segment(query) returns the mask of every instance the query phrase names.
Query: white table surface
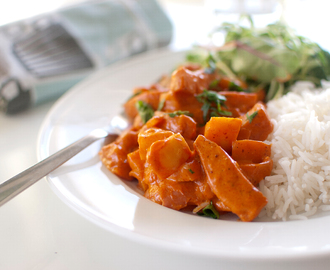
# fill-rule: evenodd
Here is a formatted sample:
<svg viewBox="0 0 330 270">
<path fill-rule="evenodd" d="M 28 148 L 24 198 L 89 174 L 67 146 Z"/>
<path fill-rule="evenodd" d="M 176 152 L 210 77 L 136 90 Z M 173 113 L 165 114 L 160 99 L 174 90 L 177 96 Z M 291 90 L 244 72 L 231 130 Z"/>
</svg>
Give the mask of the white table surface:
<svg viewBox="0 0 330 270">
<path fill-rule="evenodd" d="M 221 262 L 216 260 L 210 260 L 197 257 L 186 257 L 180 254 L 143 245 L 115 235 L 93 224 L 76 213 L 67 206 L 53 193 L 44 178 L 36 184 L 0 208 L 0 269 L 45 269 L 68 270 L 113 269 L 117 270 L 136 269 L 236 269 L 234 265 L 225 265 Z M 36 148 L 38 132 L 45 115 L 54 103 L 50 102 L 20 114 L 12 116 L 0 115 L 0 182 L 6 180 L 37 162 Z M 183 48 L 196 41 L 206 33 L 207 27 L 203 29 L 196 18 L 196 14 L 203 14 L 202 7 L 203 1 L 182 1 L 178 4 L 174 1 L 162 1 L 165 7 L 175 22 L 175 36 L 173 42 L 174 46 Z M 185 20 L 179 20 L 183 13 L 186 14 Z M 207 20 L 203 24 L 207 26 Z"/>
</svg>

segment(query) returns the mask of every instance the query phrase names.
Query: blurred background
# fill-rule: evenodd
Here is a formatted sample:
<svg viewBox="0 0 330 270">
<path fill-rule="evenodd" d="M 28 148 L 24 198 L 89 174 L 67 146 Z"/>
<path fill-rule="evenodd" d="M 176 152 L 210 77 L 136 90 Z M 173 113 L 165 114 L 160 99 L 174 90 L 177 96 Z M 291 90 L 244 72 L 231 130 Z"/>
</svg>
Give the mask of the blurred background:
<svg viewBox="0 0 330 270">
<path fill-rule="evenodd" d="M 327 23 L 328 12 L 330 4 L 329 1 L 319 0 L 157 0 L 169 14 L 171 18 L 175 23 L 176 28 L 176 33 L 179 32 L 181 36 L 173 36 L 177 46 L 189 46 L 191 42 L 205 38 L 211 26 L 215 24 L 219 24 L 223 21 L 236 21 L 238 12 L 250 12 L 254 14 L 255 22 L 261 25 L 284 16 L 288 24 L 297 30 L 299 34 L 306 36 L 317 42 L 323 47 L 330 48 L 326 32 L 324 28 Z M 0 26 L 5 24 L 54 10 L 59 8 L 84 2 L 84 0 L 32 0 L 28 1 L 22 0 L 11 0 L 0 3 Z"/>
<path fill-rule="evenodd" d="M 256 27 L 262 27 L 279 20 L 284 21 L 300 35 L 304 36 L 317 43 L 327 51 L 330 47 L 326 32 L 328 1 L 316 0 L 177 0 L 124 0 L 120 1 L 80 0 L 32 0 L 28 1 L 13 0 L 0 4 L 0 90 L 0 110 L 11 113 L 34 104 L 40 104 L 46 101 L 56 99 L 80 80 L 96 70 L 121 59 L 144 51 L 166 46 L 176 50 L 188 49 L 197 44 L 208 44 L 210 40 L 210 33 L 224 22 L 238 22 L 242 14 L 251 16 Z M 214 45 L 222 45 L 224 36 L 220 32 L 211 39 Z M 55 51 L 62 54 L 62 61 L 55 55 Z M 15 101 L 18 92 L 23 93 Z M 70 52 L 75 48 L 75 56 Z M 66 73 L 73 75 L 65 77 Z"/>
</svg>

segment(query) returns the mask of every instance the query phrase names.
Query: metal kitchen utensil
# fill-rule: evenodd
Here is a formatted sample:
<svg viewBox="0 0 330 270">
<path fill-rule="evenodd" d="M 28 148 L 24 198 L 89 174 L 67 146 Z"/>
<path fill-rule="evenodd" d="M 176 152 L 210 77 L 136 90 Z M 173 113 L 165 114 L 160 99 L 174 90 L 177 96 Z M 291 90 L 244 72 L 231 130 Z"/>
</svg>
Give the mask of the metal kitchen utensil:
<svg viewBox="0 0 330 270">
<path fill-rule="evenodd" d="M 44 177 L 57 168 L 76 155 L 88 146 L 99 139 L 106 138 L 108 143 L 114 141 L 122 131 L 128 127 L 128 122 L 123 116 L 119 115 L 113 118 L 108 128 L 94 130 L 84 137 L 36 164 L 24 171 L 4 182 L 0 186 L 0 206 L 1 206 Z"/>
</svg>

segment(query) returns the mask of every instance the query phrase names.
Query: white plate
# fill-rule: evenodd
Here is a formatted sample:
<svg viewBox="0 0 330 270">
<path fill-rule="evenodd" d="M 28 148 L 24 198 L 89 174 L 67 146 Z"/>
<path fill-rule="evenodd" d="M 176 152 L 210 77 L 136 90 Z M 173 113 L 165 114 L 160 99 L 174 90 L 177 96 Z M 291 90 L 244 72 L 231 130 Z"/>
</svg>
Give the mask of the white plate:
<svg viewBox="0 0 330 270">
<path fill-rule="evenodd" d="M 158 205 L 144 198 L 136 187 L 136 183 L 122 181 L 103 167 L 97 155 L 102 143 L 98 141 L 49 176 L 48 180 L 52 188 L 62 200 L 87 219 L 112 232 L 140 242 L 189 254 L 216 259 L 233 265 L 245 263 L 244 269 L 263 269 L 260 264 L 267 262 L 267 269 L 276 269 L 279 265 L 292 267 L 299 265 L 299 269 L 309 269 L 316 261 L 320 267 L 330 259 L 330 216 L 317 217 L 306 221 L 295 221 L 279 222 L 258 220 L 248 223 L 226 220 L 215 220 L 179 212 Z M 149 53 L 112 66 L 97 73 L 75 87 L 60 99 L 48 114 L 40 130 L 38 154 L 41 160 L 86 134 L 92 129 L 106 125 L 112 117 L 122 111 L 122 106 L 134 87 L 151 84 L 163 74 L 171 71 L 183 59 L 184 53 L 163 51 Z"/>
</svg>

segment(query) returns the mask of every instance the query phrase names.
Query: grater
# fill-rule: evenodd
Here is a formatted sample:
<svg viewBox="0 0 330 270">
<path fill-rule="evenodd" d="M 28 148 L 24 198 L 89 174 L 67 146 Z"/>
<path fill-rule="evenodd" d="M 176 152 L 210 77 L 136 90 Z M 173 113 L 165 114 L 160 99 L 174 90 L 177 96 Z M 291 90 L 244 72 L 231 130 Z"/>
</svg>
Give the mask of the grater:
<svg viewBox="0 0 330 270">
<path fill-rule="evenodd" d="M 93 68 L 93 64 L 91 60 L 82 49 L 77 42 L 62 25 L 56 23 L 48 26 L 43 29 L 40 29 L 34 33 L 24 38 L 13 43 L 13 53 L 26 69 L 37 77 L 41 78 L 44 77 L 49 77 L 57 75 L 61 75 L 84 69 Z"/>
<path fill-rule="evenodd" d="M 91 73 L 114 62 L 138 53 L 168 45 L 172 36 L 172 24 L 156 0 L 95 0 L 85 2 L 52 12 L 27 19 L 0 27 L 0 110 L 10 114 L 22 111 L 32 106 L 57 98 L 74 85 Z"/>
</svg>

